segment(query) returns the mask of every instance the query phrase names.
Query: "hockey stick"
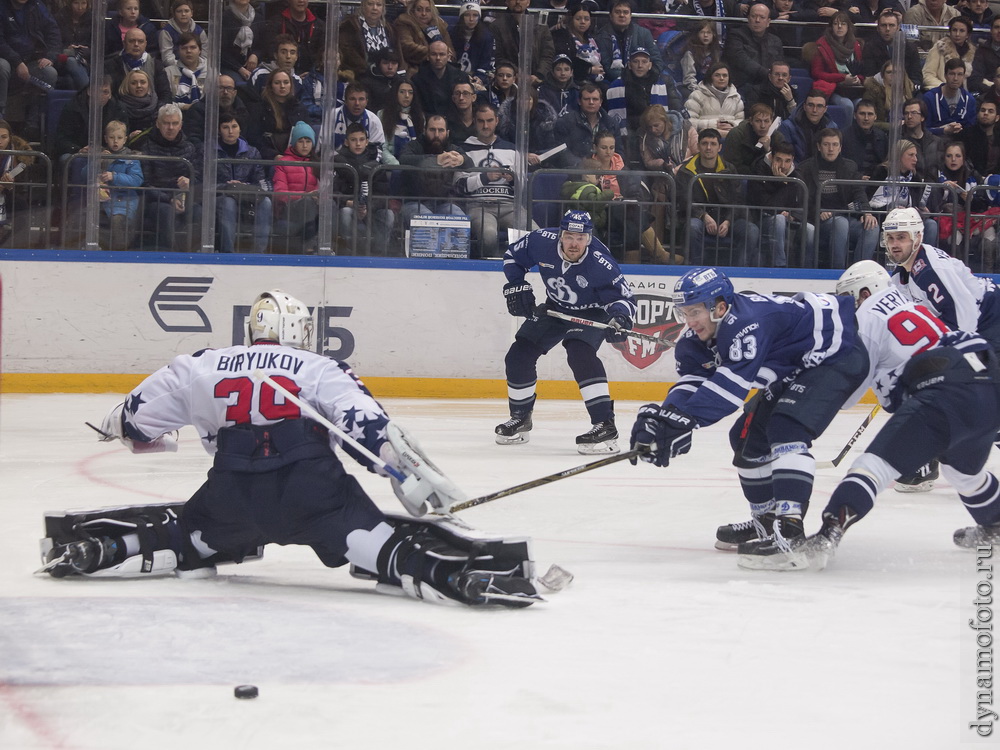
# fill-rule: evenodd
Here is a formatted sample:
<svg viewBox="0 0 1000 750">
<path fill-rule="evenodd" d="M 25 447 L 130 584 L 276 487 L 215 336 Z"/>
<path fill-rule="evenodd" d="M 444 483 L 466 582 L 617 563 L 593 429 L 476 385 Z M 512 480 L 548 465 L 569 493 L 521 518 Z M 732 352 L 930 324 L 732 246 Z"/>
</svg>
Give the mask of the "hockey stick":
<svg viewBox="0 0 1000 750">
<path fill-rule="evenodd" d="M 632 450 L 545 476 L 502 490 L 476 498 L 454 504 L 448 511 L 452 513 L 483 504 L 547 484 L 551 483 L 624 460 L 636 458 L 649 451 L 647 446 L 643 448 Z"/>
<path fill-rule="evenodd" d="M 315 409 L 297 397 L 275 380 L 258 369 L 253 372 L 254 377 L 266 383 L 319 423 L 356 449 L 360 453 L 401 483 L 406 481 L 406 476 L 372 453 L 366 448 L 331 422 Z"/>
<path fill-rule="evenodd" d="M 590 327 L 615 330 L 620 330 L 613 326 L 584 318 L 577 317 L 558 312 L 547 308 L 546 313 L 550 316 L 563 320 Z M 625 332 L 629 337 L 651 342 L 666 348 L 671 348 L 676 346 L 676 342 L 668 341 L 655 336 L 629 330 Z"/>
<path fill-rule="evenodd" d="M 844 447 L 832 461 L 816 462 L 816 469 L 822 469 L 833 468 L 837 467 L 850 451 L 855 443 L 881 409 L 880 405 L 876 404 Z"/>
</svg>

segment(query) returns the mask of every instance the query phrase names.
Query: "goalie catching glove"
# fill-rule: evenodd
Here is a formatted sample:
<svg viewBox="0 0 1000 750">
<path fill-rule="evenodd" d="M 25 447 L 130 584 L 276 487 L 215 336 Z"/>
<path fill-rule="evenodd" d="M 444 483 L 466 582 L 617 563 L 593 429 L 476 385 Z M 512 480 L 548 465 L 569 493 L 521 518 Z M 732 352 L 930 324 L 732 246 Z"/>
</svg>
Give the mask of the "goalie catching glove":
<svg viewBox="0 0 1000 750">
<path fill-rule="evenodd" d="M 401 472 L 406 478 L 402 483 L 391 477 L 392 487 L 397 497 L 411 515 L 418 517 L 427 513 L 429 503 L 435 512 L 446 512 L 453 504 L 467 500 L 467 496 L 427 458 L 414 436 L 393 420 L 386 425 L 387 441 L 380 450 L 380 457 L 385 463 Z"/>
<path fill-rule="evenodd" d="M 632 431 L 631 444 L 632 449 L 647 447 L 649 451 L 639 458 L 660 467 L 668 467 L 670 459 L 688 452 L 691 447 L 693 430 L 697 428 L 697 424 L 692 417 L 671 407 L 650 403 L 640 409 Z M 636 459 L 630 459 L 632 464 L 636 465 Z"/>
<path fill-rule="evenodd" d="M 101 435 L 100 442 L 109 442 L 117 439 L 133 453 L 176 452 L 178 448 L 177 439 L 178 435 L 177 431 L 168 432 L 152 440 L 137 440 L 125 434 L 125 429 L 123 420 L 124 402 L 113 407 L 103 419 L 100 430 Z"/>
</svg>

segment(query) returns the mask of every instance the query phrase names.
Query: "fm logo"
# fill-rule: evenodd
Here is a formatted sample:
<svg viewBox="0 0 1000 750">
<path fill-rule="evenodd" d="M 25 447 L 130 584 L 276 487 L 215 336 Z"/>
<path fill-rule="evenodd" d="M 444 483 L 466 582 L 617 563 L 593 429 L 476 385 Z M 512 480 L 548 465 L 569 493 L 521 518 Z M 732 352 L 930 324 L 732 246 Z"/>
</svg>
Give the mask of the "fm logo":
<svg viewBox="0 0 1000 750">
<path fill-rule="evenodd" d="M 673 318 L 673 304 L 667 298 L 646 294 L 638 294 L 633 297 L 637 308 L 634 330 L 667 341 L 676 341 L 684 326 Z M 644 369 L 654 364 L 667 349 L 650 341 L 645 341 L 630 337 L 623 342 L 618 342 L 613 345 L 631 365 L 639 369 Z"/>
</svg>

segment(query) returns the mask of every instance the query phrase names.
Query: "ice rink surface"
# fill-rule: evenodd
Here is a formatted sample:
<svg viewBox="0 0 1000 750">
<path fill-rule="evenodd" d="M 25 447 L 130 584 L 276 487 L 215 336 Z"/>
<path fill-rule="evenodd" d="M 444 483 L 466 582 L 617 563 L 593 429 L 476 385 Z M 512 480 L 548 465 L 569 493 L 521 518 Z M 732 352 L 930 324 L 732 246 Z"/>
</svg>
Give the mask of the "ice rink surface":
<svg viewBox="0 0 1000 750">
<path fill-rule="evenodd" d="M 0 744 L 4 750 L 110 748 L 369 748 L 373 749 L 612 748 L 753 749 L 952 748 L 971 738 L 960 697 L 975 690 L 973 671 L 960 669 L 960 648 L 974 607 L 959 592 L 962 575 L 975 573 L 975 554 L 952 546 L 952 530 L 971 523 L 953 491 L 942 482 L 928 495 L 882 494 L 872 515 L 850 530 L 831 566 L 821 573 L 754 573 L 738 570 L 734 554 L 713 550 L 715 527 L 748 517 L 725 438 L 728 422 L 696 432 L 693 451 L 665 469 L 617 464 L 465 511 L 464 520 L 485 530 L 533 536 L 539 573 L 555 562 L 576 575 L 570 587 L 523 611 L 438 607 L 375 593 L 372 585 L 323 567 L 308 549 L 268 547 L 262 561 L 221 568 L 217 579 L 81 580 L 36 575 L 43 511 L 184 500 L 199 486 L 210 463 L 192 430 L 182 431 L 179 453 L 135 457 L 117 444 L 99 444 L 83 421 L 99 422 L 115 395 L 4 395 L 0 404 L 0 464 L 3 492 L 3 541 L 0 545 Z M 589 461 L 576 453 L 572 438 L 589 426 L 581 402 L 539 401 L 529 445 L 496 447 L 492 428 L 507 415 L 503 401 L 387 400 L 388 412 L 416 432 L 429 455 L 472 497 Z M 841 414 L 814 450 L 819 459 L 831 459 L 868 413 L 859 407 Z M 820 472 L 806 529 L 812 532 L 842 469 Z M 346 460 L 382 508 L 400 512 L 388 483 Z M 618 403 L 619 427 L 627 434 L 638 404 Z M 260 686 L 258 700 L 236 700 L 232 689 L 243 682 Z"/>
</svg>

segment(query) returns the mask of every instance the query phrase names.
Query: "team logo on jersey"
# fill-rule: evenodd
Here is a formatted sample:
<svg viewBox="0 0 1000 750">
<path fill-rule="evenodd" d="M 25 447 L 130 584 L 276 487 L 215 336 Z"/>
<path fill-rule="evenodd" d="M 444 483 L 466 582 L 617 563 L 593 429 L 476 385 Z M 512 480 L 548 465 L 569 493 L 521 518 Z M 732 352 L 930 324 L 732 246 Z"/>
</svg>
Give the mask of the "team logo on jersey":
<svg viewBox="0 0 1000 750">
<path fill-rule="evenodd" d="M 198 304 L 208 291 L 213 281 L 212 277 L 165 277 L 154 290 L 149 300 L 148 307 L 154 319 L 163 330 L 169 332 L 190 332 L 195 333 L 212 332 L 212 327 L 208 317 Z"/>
<path fill-rule="evenodd" d="M 659 338 L 664 341 L 676 341 L 684 326 L 676 321 L 673 316 L 673 304 L 668 298 L 644 294 L 636 294 L 633 300 L 637 307 L 634 331 Z M 617 342 L 613 345 L 631 365 L 639 369 L 644 369 L 654 364 L 668 349 L 653 342 L 629 337 L 625 342 Z"/>
<path fill-rule="evenodd" d="M 581 275 L 576 275 L 576 281 L 577 285 L 581 288 L 585 288 L 589 285 L 587 279 Z"/>
<path fill-rule="evenodd" d="M 918 259 L 913 265 L 911 271 L 911 275 L 915 276 L 927 267 L 926 262 L 922 259 Z"/>
</svg>

